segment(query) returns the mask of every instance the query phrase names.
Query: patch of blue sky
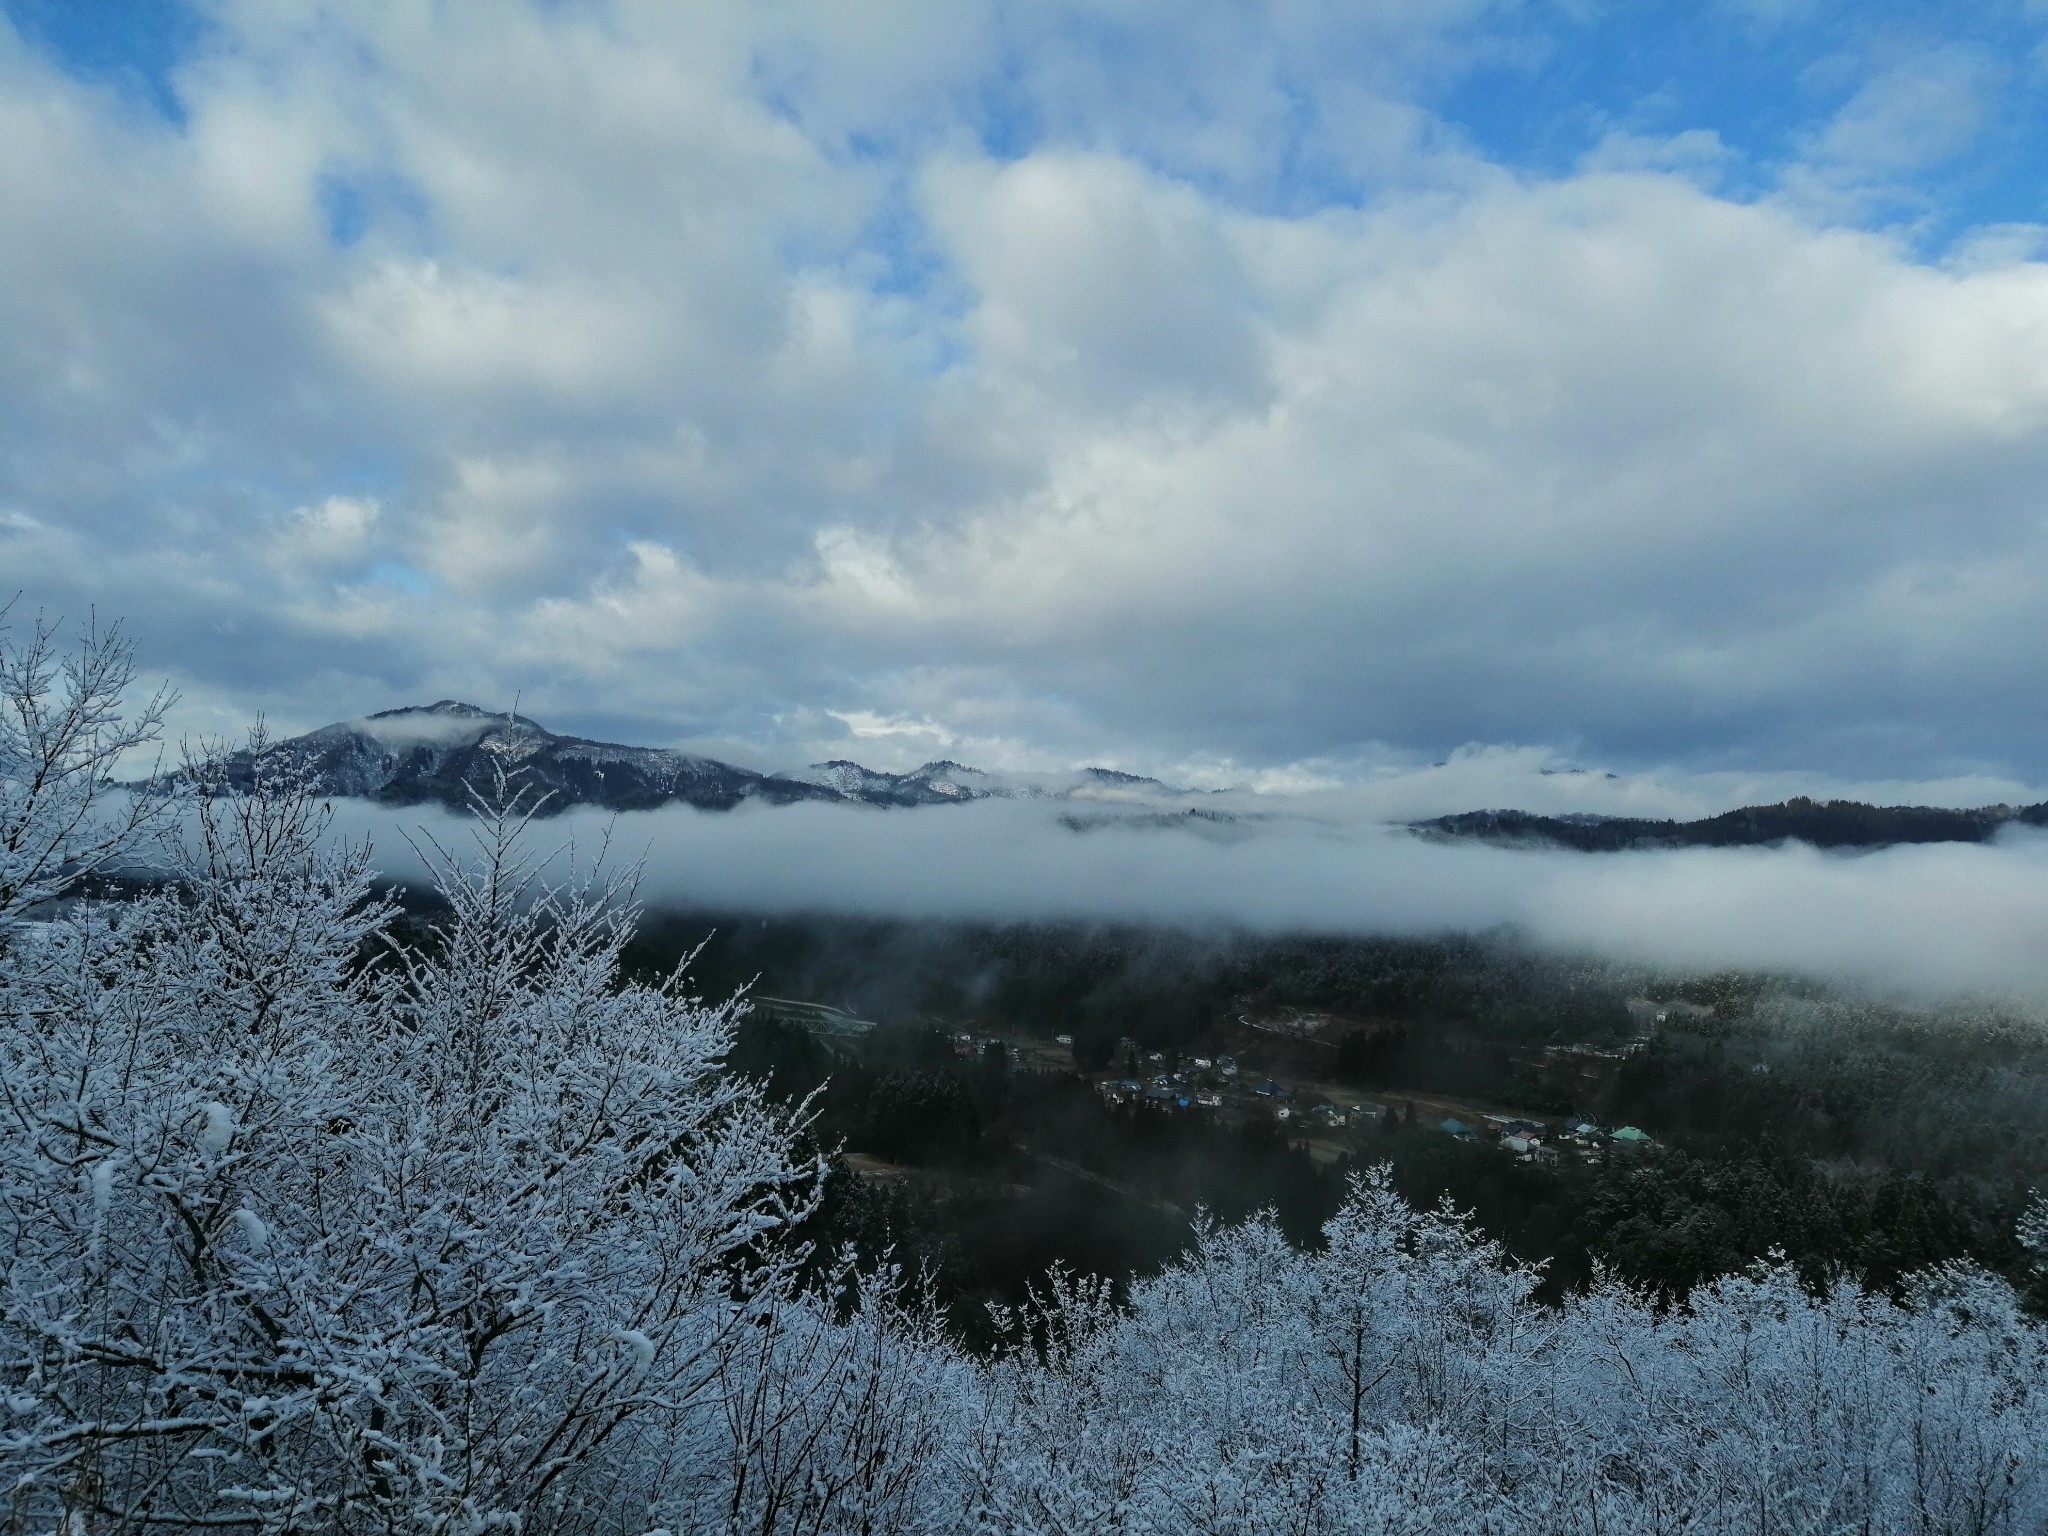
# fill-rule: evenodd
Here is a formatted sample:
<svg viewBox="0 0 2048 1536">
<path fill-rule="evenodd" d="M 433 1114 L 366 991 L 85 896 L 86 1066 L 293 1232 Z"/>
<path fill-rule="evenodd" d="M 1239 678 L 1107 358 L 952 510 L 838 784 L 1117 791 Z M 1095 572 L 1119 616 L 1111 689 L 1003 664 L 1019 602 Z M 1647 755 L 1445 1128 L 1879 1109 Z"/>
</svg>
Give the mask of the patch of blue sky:
<svg viewBox="0 0 2048 1536">
<path fill-rule="evenodd" d="M 355 172 L 329 171 L 318 178 L 317 195 L 329 240 L 338 249 L 348 249 L 359 243 L 373 228 L 400 229 L 408 236 L 408 244 L 422 250 L 431 250 L 431 209 L 425 196 L 413 182 L 389 172 Z"/>
<path fill-rule="evenodd" d="M 1931 203 L 1921 244 L 1938 251 L 1986 226 L 2017 224 L 2048 224 L 2048 56 L 2026 69 L 2015 71 L 1971 152 L 1918 178 L 1918 188 Z"/>
<path fill-rule="evenodd" d="M 426 596 L 434 592 L 438 584 L 432 576 L 402 562 L 386 561 L 372 566 L 365 574 L 365 583 L 385 586 L 411 596 Z"/>
<path fill-rule="evenodd" d="M 1713 132 L 1735 153 L 1753 160 L 1776 159 L 1815 114 L 1800 90 L 1786 87 L 1812 55 L 1784 48 L 1712 6 L 1651 0 L 1645 3 L 1561 15 L 1553 11 L 1532 24 L 1525 45 L 1462 77 L 1431 105 L 1491 161 L 1544 176 L 1567 174 L 1596 146 L 1615 133 L 1654 139 L 1702 129 Z"/>
<path fill-rule="evenodd" d="M 330 242 L 339 249 L 346 249 L 357 244 L 367 232 L 371 221 L 370 201 L 361 183 L 354 179 L 329 173 L 319 179 L 317 194 Z"/>
<path fill-rule="evenodd" d="M 395 496 L 408 484 L 408 478 L 404 465 L 397 459 L 385 455 L 363 454 L 342 459 L 322 468 L 321 480 L 333 493 L 384 498 Z"/>
<path fill-rule="evenodd" d="M 1007 60 L 982 78 L 966 97 L 974 134 L 984 154 L 997 161 L 1018 160 L 1034 151 L 1047 137 L 1047 125 L 1044 110 L 1019 75 L 1015 61 Z"/>
<path fill-rule="evenodd" d="M 964 309 L 967 297 L 957 290 L 957 279 L 942 247 L 907 195 L 894 195 L 884 201 L 863 231 L 859 247 L 864 264 L 872 268 L 865 274 L 867 288 L 879 295 L 937 305 L 940 309 L 956 313 Z"/>
<path fill-rule="evenodd" d="M 28 44 L 54 59 L 69 75 L 113 88 L 133 102 L 182 127 L 187 118 L 174 81 L 178 65 L 204 43 L 211 30 L 205 16 L 187 0 L 0 0 L 0 14 Z"/>
<path fill-rule="evenodd" d="M 1707 172 L 1729 196 L 1762 196 L 1782 187 L 1789 167 L 1809 166 L 1842 187 L 1844 217 L 1908 230 L 1922 248 L 1937 252 L 1980 226 L 2048 218 L 2042 168 L 2048 165 L 2048 13 L 2021 0 L 1944 3 L 1699 4 L 1696 0 L 1632 0 L 1593 7 L 1551 8 L 1528 16 L 1523 47 L 1463 76 L 1428 104 L 1488 160 L 1537 176 L 1569 174 L 1613 136 L 1652 142 L 1705 131 L 1726 151 Z M 1857 167 L 1829 159 L 1828 128 L 1860 92 L 1890 72 L 1908 71 L 1944 54 L 1972 62 L 1977 123 L 1948 154 L 1930 151 L 1920 163 Z M 1951 123 L 1925 124 L 1929 143 L 1955 131 Z"/>
</svg>

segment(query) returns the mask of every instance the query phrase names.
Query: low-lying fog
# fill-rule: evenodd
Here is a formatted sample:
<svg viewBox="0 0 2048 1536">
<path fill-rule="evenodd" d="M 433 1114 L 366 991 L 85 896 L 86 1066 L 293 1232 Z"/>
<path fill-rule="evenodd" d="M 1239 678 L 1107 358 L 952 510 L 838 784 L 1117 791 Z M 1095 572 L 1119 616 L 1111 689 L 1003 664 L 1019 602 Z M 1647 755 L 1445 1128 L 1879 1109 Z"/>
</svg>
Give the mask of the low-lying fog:
<svg viewBox="0 0 2048 1536">
<path fill-rule="evenodd" d="M 1076 808 L 1043 802 L 991 801 L 901 812 L 807 804 L 706 813 L 680 807 L 613 818 L 580 811 L 532 825 L 541 847 L 594 846 L 611 826 L 614 858 L 644 858 L 647 902 L 767 912 L 800 910 L 982 920 L 1074 918 L 1313 931 L 1406 934 L 1512 926 L 1549 945 L 1686 969 L 1774 969 L 1933 993 L 1975 992 L 2048 998 L 2048 835 L 2018 833 L 1991 845 L 1926 844 L 1844 856 L 1803 847 L 1598 854 L 1434 842 L 1380 822 L 1291 819 L 1179 826 L 1112 818 L 1078 831 L 1062 819 Z M 380 870 L 413 881 L 422 869 L 406 837 L 425 831 L 445 842 L 466 835 L 459 818 L 433 809 L 395 810 L 343 803 L 337 830 L 373 838 Z"/>
</svg>

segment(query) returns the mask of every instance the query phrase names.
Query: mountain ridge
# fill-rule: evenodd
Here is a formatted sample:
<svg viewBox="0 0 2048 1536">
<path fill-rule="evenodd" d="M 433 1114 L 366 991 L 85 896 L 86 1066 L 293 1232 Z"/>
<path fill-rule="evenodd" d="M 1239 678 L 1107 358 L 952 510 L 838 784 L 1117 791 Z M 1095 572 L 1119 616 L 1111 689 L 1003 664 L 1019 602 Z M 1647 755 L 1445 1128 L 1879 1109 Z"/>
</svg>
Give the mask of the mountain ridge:
<svg viewBox="0 0 2048 1536">
<path fill-rule="evenodd" d="M 1513 810 L 1473 811 L 1408 823 L 1418 834 L 1440 840 L 1467 840 L 1501 844 L 1535 844 L 1596 853 L 1647 849 L 1762 846 L 1791 840 L 1822 848 L 1867 848 L 1943 842 L 1987 842 L 2008 824 L 2048 828 L 2048 803 L 2018 807 L 2000 805 L 1963 809 L 1920 806 L 1875 806 L 1860 801 L 1794 798 L 1776 804 L 1742 807 L 1711 817 L 1685 821 L 1578 814 L 1551 816 Z"/>
<path fill-rule="evenodd" d="M 1066 782 L 1050 784 L 997 775 L 943 758 L 897 775 L 839 758 L 796 771 L 763 773 L 697 754 L 599 741 L 553 732 L 528 717 L 445 698 L 430 705 L 403 706 L 343 721 L 228 757 L 228 783 L 246 788 L 261 767 L 305 773 L 322 793 L 398 805 L 440 804 L 459 809 L 469 806 L 472 786 L 489 783 L 497 766 L 522 772 L 524 784 L 544 795 L 543 815 L 587 805 L 623 812 L 679 803 L 710 810 L 728 810 L 748 801 L 850 803 L 890 809 L 961 803 L 990 798 L 1101 798 L 1140 792 L 1168 796 L 1181 794 L 1156 780 L 1102 768 L 1081 769 Z"/>
<path fill-rule="evenodd" d="M 942 758 L 900 774 L 870 768 L 849 759 L 834 759 L 795 770 L 765 773 L 674 749 L 631 746 L 552 732 L 527 716 L 445 699 L 375 712 L 229 757 L 227 781 L 245 787 L 263 765 L 306 773 L 321 793 L 395 805 L 470 806 L 472 785 L 487 786 L 499 766 L 521 772 L 523 785 L 543 795 L 541 812 L 550 816 L 582 806 L 625 812 L 681 803 L 704 810 L 729 810 L 748 802 L 782 805 L 810 802 L 904 809 L 997 798 L 1079 802 L 1097 809 L 1061 818 L 1075 830 L 1118 822 L 1165 826 L 1240 819 L 1234 812 L 1187 804 L 1204 796 L 1121 770 L 1087 766 L 1065 776 L 1003 775 Z M 1796 840 L 1820 848 L 1865 849 L 1906 844 L 1988 841 L 2009 825 L 2048 827 L 2048 805 L 1976 807 L 1874 806 L 1860 801 L 1795 798 L 1772 805 L 1748 806 L 1691 821 L 1569 813 L 1551 815 L 1508 809 L 1470 811 L 1404 823 L 1410 832 L 1432 840 L 1552 847 L 1590 853 L 1655 849 L 1762 846 Z"/>
</svg>

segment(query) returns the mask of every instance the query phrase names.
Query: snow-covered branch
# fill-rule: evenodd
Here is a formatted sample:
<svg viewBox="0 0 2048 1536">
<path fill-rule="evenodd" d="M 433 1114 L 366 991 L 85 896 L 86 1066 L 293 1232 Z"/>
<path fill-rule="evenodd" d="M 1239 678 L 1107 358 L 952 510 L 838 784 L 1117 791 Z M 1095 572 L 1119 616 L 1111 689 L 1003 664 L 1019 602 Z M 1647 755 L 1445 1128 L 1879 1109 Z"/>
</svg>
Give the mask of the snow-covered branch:
<svg viewBox="0 0 2048 1536">
<path fill-rule="evenodd" d="M 132 645 L 117 625 L 103 629 L 90 622 L 67 649 L 59 626 L 39 616 L 19 639 L 8 626 L 8 609 L 0 606 L 0 934 L 20 912 L 62 894 L 86 876 L 125 855 L 161 822 L 166 797 L 155 779 L 139 787 L 123 787 L 113 776 L 125 758 L 157 741 L 173 696 L 162 690 L 132 711 L 123 706 L 136 675 Z"/>
</svg>

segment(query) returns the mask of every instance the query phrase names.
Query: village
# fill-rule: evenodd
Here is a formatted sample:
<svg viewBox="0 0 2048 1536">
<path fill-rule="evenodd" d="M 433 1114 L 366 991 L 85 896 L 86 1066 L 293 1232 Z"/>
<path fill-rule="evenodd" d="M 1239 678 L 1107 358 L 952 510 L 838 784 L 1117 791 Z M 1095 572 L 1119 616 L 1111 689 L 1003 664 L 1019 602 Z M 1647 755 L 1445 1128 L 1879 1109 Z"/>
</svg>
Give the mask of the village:
<svg viewBox="0 0 2048 1536">
<path fill-rule="evenodd" d="M 1086 1072 L 1075 1057 L 1073 1036 L 991 1031 L 972 1019 L 941 1026 L 956 1059 L 999 1060 L 1007 1072 L 1081 1078 L 1106 1110 L 1199 1119 L 1227 1128 L 1265 1121 L 1320 1165 L 1371 1152 L 1374 1139 L 1400 1128 L 1431 1128 L 1459 1141 L 1498 1148 L 1502 1155 L 1523 1163 L 1598 1165 L 1618 1151 L 1641 1151 L 1657 1143 L 1636 1125 L 1603 1125 L 1591 1112 L 1536 1112 L 1528 1104 L 1498 1103 L 1428 1091 L 1364 1089 L 1337 1079 L 1337 1041 L 1365 1025 L 1344 1015 L 1293 1008 L 1237 1010 L 1208 1049 L 1145 1049 L 1130 1035 L 1118 1039 L 1108 1067 Z M 1513 1058 L 1530 1082 L 1542 1085 L 1551 1099 L 1594 1105 L 1617 1067 L 1646 1048 L 1674 1012 L 1703 1013 L 1695 1004 L 1632 998 L 1627 1003 L 1634 1034 L 1617 1042 L 1542 1045 Z M 801 1027 L 838 1052 L 854 1049 L 880 1025 L 832 1005 L 757 995 L 752 1004 L 762 1014 Z"/>
<path fill-rule="evenodd" d="M 982 1057 L 998 1049 L 1012 1071 L 1083 1075 L 1106 1108 L 1203 1118 L 1228 1127 L 1264 1119 L 1324 1165 L 1371 1149 L 1372 1139 L 1399 1126 L 1431 1127 L 1457 1140 L 1492 1145 L 1518 1162 L 1599 1164 L 1616 1149 L 1639 1150 L 1656 1145 L 1653 1137 L 1634 1125 L 1605 1126 L 1586 1114 L 1540 1115 L 1518 1108 L 1423 1092 L 1371 1092 L 1342 1084 L 1315 1070 L 1312 1052 L 1258 1050 L 1256 1069 L 1231 1052 L 1143 1051 L 1132 1037 L 1119 1039 L 1110 1069 L 1084 1074 L 1073 1057 L 1073 1038 L 1063 1033 L 1048 1040 L 985 1033 L 969 1027 L 952 1032 L 953 1049 L 959 1057 Z M 1543 1047 L 1529 1064 L 1547 1080 L 1583 1090 L 1589 1100 L 1614 1066 L 1642 1049 L 1668 1015 L 1667 1005 L 1631 1002 L 1643 1033 L 1618 1046 L 1571 1045 Z M 1323 1045 L 1345 1022 L 1329 1015 L 1290 1010 L 1270 1015 L 1239 1014 L 1238 1029 L 1299 1045 Z"/>
</svg>

